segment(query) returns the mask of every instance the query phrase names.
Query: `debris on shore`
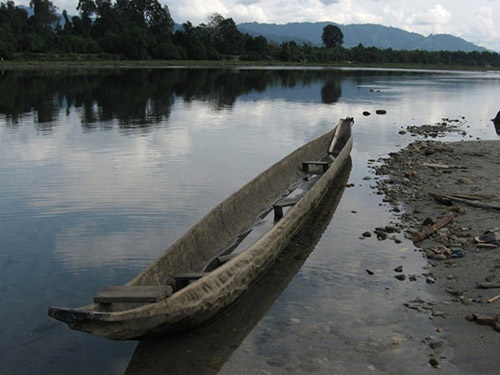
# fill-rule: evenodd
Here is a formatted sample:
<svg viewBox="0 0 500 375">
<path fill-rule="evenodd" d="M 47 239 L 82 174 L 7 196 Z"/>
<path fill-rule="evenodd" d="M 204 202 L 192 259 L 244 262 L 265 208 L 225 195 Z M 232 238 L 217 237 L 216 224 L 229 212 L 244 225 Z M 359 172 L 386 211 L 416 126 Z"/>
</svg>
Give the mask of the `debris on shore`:
<svg viewBox="0 0 500 375">
<path fill-rule="evenodd" d="M 462 129 L 466 123 L 464 117 L 453 120 L 447 119 L 436 125 L 409 126 L 399 132 L 403 134 L 409 133 L 418 139 L 403 149 L 371 163 L 372 172 L 376 175 L 372 187 L 378 195 L 383 195 L 383 204 L 387 204 L 399 221 L 389 225 L 414 243 L 415 247 L 424 255 L 428 263 L 422 274 L 430 288 L 436 295 L 437 302 L 416 300 L 405 303 L 406 308 L 422 312 L 430 312 L 430 318 L 438 317 L 445 318 L 457 351 L 464 353 L 469 349 L 462 336 L 452 328 L 459 326 L 464 319 L 490 326 L 500 332 L 500 292 L 496 289 L 500 287 L 500 141 L 465 141 L 449 143 L 426 139 L 441 137 L 453 131 L 465 137 L 467 133 Z M 417 276 L 403 277 L 396 274 L 401 282 L 416 280 Z M 386 230 L 383 226 L 372 232 L 378 237 Z M 488 343 L 493 346 L 496 339 L 492 337 Z"/>
</svg>

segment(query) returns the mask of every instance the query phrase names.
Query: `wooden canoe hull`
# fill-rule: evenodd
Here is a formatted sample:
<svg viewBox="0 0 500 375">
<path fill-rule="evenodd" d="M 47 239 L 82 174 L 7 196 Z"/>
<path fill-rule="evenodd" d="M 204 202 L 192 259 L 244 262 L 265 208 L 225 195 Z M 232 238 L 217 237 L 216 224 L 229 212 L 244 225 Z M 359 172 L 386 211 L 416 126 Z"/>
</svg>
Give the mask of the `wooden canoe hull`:
<svg viewBox="0 0 500 375">
<path fill-rule="evenodd" d="M 214 317 L 231 304 L 247 290 L 272 263 L 302 225 L 308 214 L 319 202 L 349 157 L 353 142 L 350 133 L 351 119 L 345 119 L 337 125 L 349 130 L 347 141 L 330 166 L 307 193 L 266 233 L 245 251 L 200 279 L 177 292 L 167 299 L 128 310 L 115 312 L 99 311 L 99 306 L 95 304 L 75 309 L 49 307 L 49 315 L 68 324 L 70 328 L 117 340 L 128 340 L 183 330 L 200 324 Z M 126 285 L 164 285 L 177 273 L 200 269 L 198 263 L 205 262 L 213 256 L 211 248 L 219 249 L 213 242 L 226 241 L 252 220 L 247 211 L 255 218 L 255 210 L 262 210 L 262 203 L 269 205 L 276 198 L 276 194 L 302 175 L 301 164 L 303 160 L 321 159 L 325 154 L 335 129 L 296 150 L 252 180 L 217 206 L 166 251 L 155 263 Z M 204 255 L 198 259 L 191 253 L 197 249 Z"/>
</svg>

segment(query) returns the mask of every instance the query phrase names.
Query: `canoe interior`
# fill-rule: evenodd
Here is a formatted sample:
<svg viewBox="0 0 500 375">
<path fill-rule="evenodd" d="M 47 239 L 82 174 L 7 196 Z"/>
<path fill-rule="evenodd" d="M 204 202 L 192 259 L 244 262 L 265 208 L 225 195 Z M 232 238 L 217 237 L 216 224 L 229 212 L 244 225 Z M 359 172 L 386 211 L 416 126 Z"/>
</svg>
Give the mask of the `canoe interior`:
<svg viewBox="0 0 500 375">
<path fill-rule="evenodd" d="M 252 180 L 213 209 L 174 244 L 148 268 L 131 281 L 128 285 L 163 285 L 174 284 L 173 279 L 175 275 L 193 272 L 201 272 L 213 258 L 222 253 L 236 241 L 238 237 L 254 224 L 258 218 L 272 207 L 273 202 L 277 201 L 291 186 L 310 174 L 302 170 L 302 160 L 321 160 L 326 154 L 335 130 L 328 133 L 298 149 L 286 158 L 280 161 Z"/>
</svg>

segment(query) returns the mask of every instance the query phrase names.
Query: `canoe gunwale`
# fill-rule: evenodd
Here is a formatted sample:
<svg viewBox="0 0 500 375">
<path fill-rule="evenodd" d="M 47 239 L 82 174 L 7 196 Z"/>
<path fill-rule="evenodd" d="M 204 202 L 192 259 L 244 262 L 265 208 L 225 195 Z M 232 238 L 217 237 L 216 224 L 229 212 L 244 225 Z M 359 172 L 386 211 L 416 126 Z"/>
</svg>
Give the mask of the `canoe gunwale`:
<svg viewBox="0 0 500 375">
<path fill-rule="evenodd" d="M 98 311 L 99 305 L 94 304 L 78 308 L 65 308 L 53 307 L 49 308 L 49 315 L 68 324 L 72 328 L 118 340 L 141 338 L 159 330 L 166 331 L 179 330 L 199 324 L 211 318 L 230 304 L 246 291 L 272 263 L 287 244 L 289 239 L 300 227 L 307 214 L 322 198 L 328 187 L 348 158 L 353 144 L 352 133 L 341 151 L 311 189 L 266 233 L 247 249 L 235 257 L 166 299 L 127 310 L 114 312 Z M 252 185 L 263 174 L 274 169 L 288 158 L 304 149 L 312 143 L 324 137 L 331 137 L 342 123 L 352 124 L 352 119 L 341 120 L 334 129 L 313 141 L 299 148 L 264 171 L 226 199 L 209 212 L 208 217 L 213 211 L 221 209 L 223 204 L 242 190 Z M 155 264 L 153 264 L 126 285 L 132 285 Z"/>
</svg>

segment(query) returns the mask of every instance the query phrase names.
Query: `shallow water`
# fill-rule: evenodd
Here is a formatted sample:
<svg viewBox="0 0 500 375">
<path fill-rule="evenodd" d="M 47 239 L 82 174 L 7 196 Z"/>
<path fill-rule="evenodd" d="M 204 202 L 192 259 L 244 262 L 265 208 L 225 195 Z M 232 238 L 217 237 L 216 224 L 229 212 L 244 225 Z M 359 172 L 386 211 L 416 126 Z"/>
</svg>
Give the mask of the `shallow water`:
<svg viewBox="0 0 500 375">
<path fill-rule="evenodd" d="M 402 126 L 436 123 L 444 117 L 465 117 L 466 137 L 456 133 L 446 139 L 498 139 L 490 119 L 499 111 L 500 75 L 495 73 L 430 72 L 370 70 L 276 69 L 219 70 L 201 69 L 118 69 L 93 71 L 4 71 L 0 76 L 0 310 L 0 372 L 22 374 L 69 373 L 124 373 L 136 347 L 136 342 L 114 342 L 69 330 L 66 326 L 47 317 L 48 305 L 77 306 L 85 304 L 105 285 L 120 285 L 136 275 L 216 204 L 260 172 L 302 144 L 328 131 L 343 116 L 355 117 L 352 168 L 349 179 L 356 187 L 346 189 L 335 213 L 308 258 L 263 318 L 225 355 L 196 364 L 201 368 L 226 374 L 312 372 L 324 374 L 378 372 L 401 369 L 403 374 L 427 370 L 418 341 L 428 335 L 427 316 L 405 314 L 401 301 L 425 295 L 423 278 L 413 283 L 395 281 L 393 268 L 403 263 L 406 273 L 420 274 L 424 261 L 408 242 L 359 240 L 360 233 L 388 223 L 393 216 L 363 178 L 369 174 L 367 162 L 415 139 L 398 133 Z M 155 346 L 164 366 L 195 362 L 189 351 L 170 355 Z M 221 345 L 206 335 L 185 344 L 201 351 Z M 140 346 L 128 371 L 148 373 Z M 376 109 L 387 109 L 386 116 L 375 115 Z M 364 110 L 374 113 L 368 117 L 361 116 Z"/>
</svg>

